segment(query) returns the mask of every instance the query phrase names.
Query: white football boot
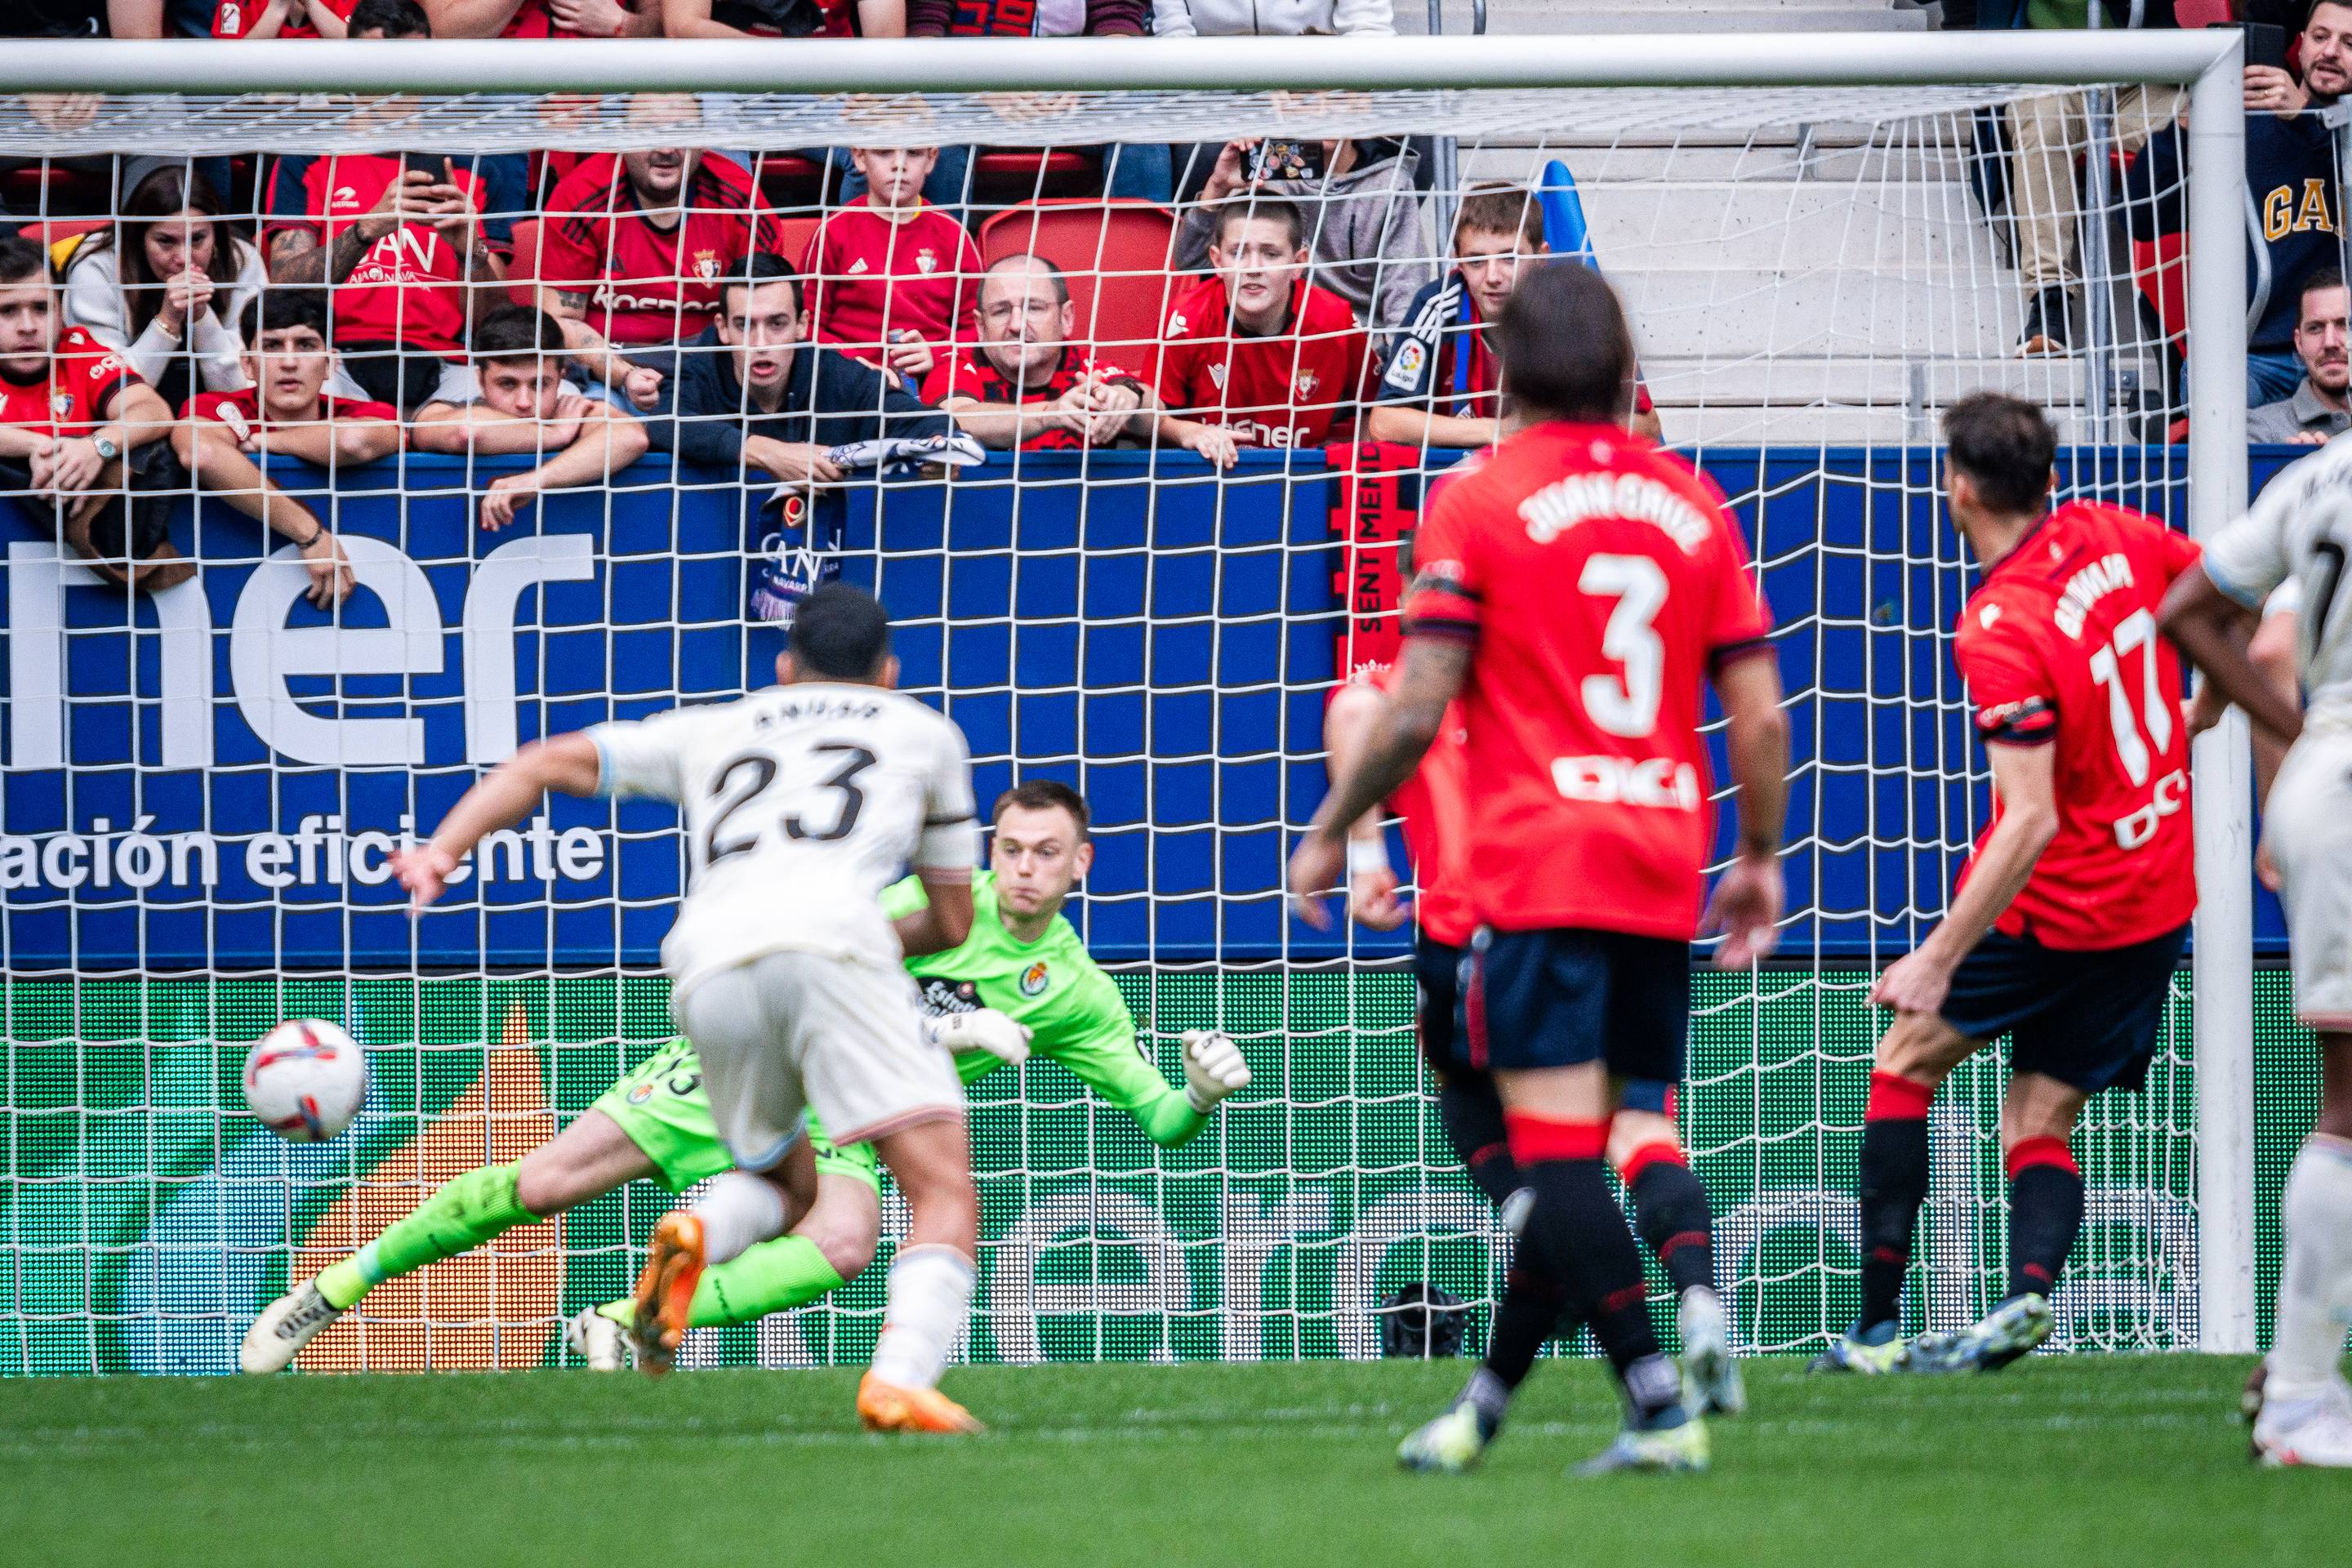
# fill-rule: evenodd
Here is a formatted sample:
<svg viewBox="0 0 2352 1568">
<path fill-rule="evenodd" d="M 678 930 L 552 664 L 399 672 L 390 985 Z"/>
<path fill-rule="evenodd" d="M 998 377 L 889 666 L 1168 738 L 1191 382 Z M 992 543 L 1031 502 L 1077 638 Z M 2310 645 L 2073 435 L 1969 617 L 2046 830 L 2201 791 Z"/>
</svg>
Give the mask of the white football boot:
<svg viewBox="0 0 2352 1568">
<path fill-rule="evenodd" d="M 255 1321 L 243 1339 L 239 1354 L 240 1370 L 247 1374 L 265 1375 L 281 1372 L 292 1363 L 298 1352 L 343 1313 L 325 1301 L 314 1280 L 307 1280 L 294 1290 L 271 1304 Z"/>
<path fill-rule="evenodd" d="M 1696 1415 L 1738 1415 L 1747 1408 L 1744 1384 L 1729 1346 L 1727 1315 L 1720 1297 L 1710 1288 L 1696 1285 L 1683 1294 L 1676 1309 L 1682 1349 L 1681 1363 L 1686 1407 Z"/>
<path fill-rule="evenodd" d="M 2267 1387 L 2259 1394 L 2260 1407 L 2252 1426 L 2253 1455 L 2265 1466 L 2303 1466 L 2352 1468 L 2352 1387 L 2338 1377 L 2312 1394 L 2284 1398 Z"/>
</svg>

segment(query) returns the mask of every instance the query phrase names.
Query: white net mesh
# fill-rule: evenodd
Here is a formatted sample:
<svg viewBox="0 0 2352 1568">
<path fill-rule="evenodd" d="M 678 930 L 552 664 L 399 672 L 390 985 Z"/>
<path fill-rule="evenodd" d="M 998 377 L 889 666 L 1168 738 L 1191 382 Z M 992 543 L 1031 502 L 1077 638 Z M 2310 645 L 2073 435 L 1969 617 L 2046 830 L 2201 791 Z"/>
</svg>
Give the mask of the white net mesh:
<svg viewBox="0 0 2352 1568">
<path fill-rule="evenodd" d="M 0 780 L 12 1161 L 0 1182 L 0 1371 L 226 1370 L 252 1312 L 473 1166 L 519 1158 L 651 1054 L 669 1031 L 654 952 L 678 881 L 667 816 L 568 801 L 484 851 L 481 884 L 412 928 L 382 859 L 518 739 L 738 691 L 763 678 L 792 596 L 829 570 L 874 585 L 894 612 L 909 687 L 940 700 L 970 734 L 983 797 L 1023 776 L 1066 778 L 1093 801 L 1100 854 L 1075 921 L 1131 1003 L 1148 1058 L 1172 1084 L 1177 1031 L 1214 1025 L 1242 1041 L 1256 1080 L 1189 1143 L 1164 1151 L 1057 1064 L 975 1085 L 984 1234 L 976 1358 L 1373 1354 L 1382 1295 L 1426 1280 L 1485 1310 L 1502 1245 L 1438 1131 L 1412 1047 L 1400 942 L 1314 939 L 1283 919 L 1281 858 L 1320 795 L 1323 696 L 1394 642 L 1395 542 L 1454 448 L 1374 441 L 1370 403 L 1469 421 L 1490 416 L 1452 216 L 1486 184 L 1539 191 L 1548 249 L 1597 264 L 1626 296 L 1658 428 L 1731 498 L 1772 607 L 1797 738 L 1785 958 L 1757 976 L 1701 977 L 1682 1124 L 1718 1207 L 1718 1268 L 1747 1347 L 1797 1351 L 1850 1321 L 1855 1290 L 1853 1166 L 1874 1021 L 1866 980 L 1936 918 L 1984 813 L 1984 776 L 1947 645 L 1969 579 L 1937 502 L 1936 416 L 1961 393 L 1995 386 L 2043 403 L 2068 441 L 2061 484 L 2179 520 L 2178 158 L 2126 208 L 2124 170 L 2172 110 L 2033 88 L 1173 94 L 0 100 L 0 191 L 61 258 L 64 310 L 114 309 L 81 323 L 177 400 L 237 390 L 238 245 L 283 288 L 325 285 L 345 395 L 403 403 L 412 426 L 399 452 L 338 447 L 334 478 L 285 455 L 366 426 L 348 404 L 212 422 L 303 507 L 271 500 L 283 563 L 263 561 L 258 479 L 196 439 L 171 532 L 194 579 L 128 600 L 76 561 L 106 549 L 42 493 L 8 506 L 9 763 Z M 534 1365 L 562 1357 L 557 1320 L 621 1291 L 667 1193 L 642 1182 L 377 1291 L 304 1366 Z M 2060 1305 L 2062 1343 L 2158 1349 L 2194 1342 L 2193 1126 L 2183 1002 L 2146 1097 L 2096 1100 L 2083 1142 L 2093 1215 Z M 1234 136 L 1294 143 L 1314 284 L 1337 293 L 1354 324 L 1277 341 L 1272 437 L 1223 468 L 1194 452 L 1253 345 L 1212 330 L 1198 384 L 1171 383 L 1161 328 L 1211 266 L 1191 204 Z M 1071 416 L 946 478 L 839 466 L 823 489 L 775 500 L 790 442 L 1001 426 L 1011 403 L 966 243 L 982 268 L 1030 250 L 1058 265 L 1099 374 L 1190 418 Z M 1997 1066 L 1983 1062 L 1946 1091 L 1912 1325 L 1954 1326 L 2002 1293 Z M 759 345 L 696 344 L 753 247 L 804 269 L 828 354 L 905 361 L 908 404 L 866 374 L 823 428 L 764 426 Z M 291 1149 L 255 1129 L 235 1086 L 247 1044 L 281 1016 L 341 1017 L 373 1048 L 375 1086 L 352 1134 Z M 971 237 L 898 248 L 818 229 L 853 208 L 835 150 L 914 142 L 974 150 L 909 234 Z M 815 1306 L 698 1339 L 690 1362 L 852 1360 L 871 1350 L 880 1269 Z M 137 193 L 157 165 L 219 186 L 212 311 L 179 310 Z M 567 391 L 516 416 L 481 346 L 490 308 L 512 299 L 572 317 Z M 336 240 L 419 155 L 425 186 L 455 181 L 479 224 L 395 223 L 339 252 Z M 317 523 L 341 540 L 359 588 L 333 615 L 308 607 L 293 548 Z M 698 152 L 679 197 L 612 152 Z M 827 320 L 827 292 L 881 300 L 880 331 Z M 499 480 L 538 469 L 514 522 L 486 531 Z"/>
</svg>

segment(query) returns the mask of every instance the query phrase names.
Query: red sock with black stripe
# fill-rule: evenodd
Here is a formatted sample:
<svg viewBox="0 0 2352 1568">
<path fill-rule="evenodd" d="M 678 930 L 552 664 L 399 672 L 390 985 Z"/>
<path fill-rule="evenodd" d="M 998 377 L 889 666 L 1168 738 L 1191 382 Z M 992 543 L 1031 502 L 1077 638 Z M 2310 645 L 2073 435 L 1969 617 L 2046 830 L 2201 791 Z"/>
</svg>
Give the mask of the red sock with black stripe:
<svg viewBox="0 0 2352 1568">
<path fill-rule="evenodd" d="M 1856 1331 L 1892 1322 L 1899 1325 L 1904 1279 L 1909 1262 L 1917 1215 L 1926 1199 L 1929 1180 L 1928 1112 L 1936 1089 L 1893 1074 L 1872 1072 L 1858 1168 L 1863 1298 Z"/>
<path fill-rule="evenodd" d="M 2004 1158 L 2010 1184 L 2009 1293 L 2012 1296 L 2030 1293 L 2050 1298 L 2078 1235 L 2084 1208 L 2084 1185 L 2065 1138 L 2040 1137 L 2019 1141 Z"/>
<path fill-rule="evenodd" d="M 1715 1286 L 1711 1240 L 1711 1207 L 1705 1187 L 1678 1146 L 1662 1142 L 1643 1146 L 1628 1157 L 1621 1175 L 1633 1201 L 1636 1229 L 1659 1260 L 1677 1296 L 1696 1286 Z"/>
<path fill-rule="evenodd" d="M 1638 1246 L 1608 1184 L 1603 1159 L 1607 1122 L 1563 1121 L 1507 1110 L 1511 1152 L 1535 1197 L 1520 1243 L 1534 1251 L 1534 1263 L 1568 1288 L 1570 1307 L 1591 1325 L 1627 1394 L 1638 1422 L 1672 1408 L 1680 1402 L 1679 1379 L 1663 1359 L 1648 1311 Z"/>
</svg>

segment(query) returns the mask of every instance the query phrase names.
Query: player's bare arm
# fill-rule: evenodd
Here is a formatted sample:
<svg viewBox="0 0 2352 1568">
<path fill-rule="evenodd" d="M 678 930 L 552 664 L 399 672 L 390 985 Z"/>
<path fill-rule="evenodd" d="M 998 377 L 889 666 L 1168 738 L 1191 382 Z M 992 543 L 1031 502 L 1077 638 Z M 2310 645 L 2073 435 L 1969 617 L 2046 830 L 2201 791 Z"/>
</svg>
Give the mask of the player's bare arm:
<svg viewBox="0 0 2352 1568">
<path fill-rule="evenodd" d="M 2159 611 L 2159 626 L 2202 672 L 2226 702 L 2242 709 L 2252 721 L 2283 743 L 2291 743 L 2301 734 L 2301 710 L 2256 668 L 2247 651 L 2254 628 L 2252 614 L 2221 592 L 2200 563 L 2191 564 L 2171 582 Z"/>
<path fill-rule="evenodd" d="M 974 917 L 970 868 L 918 868 L 916 873 L 926 895 L 926 906 L 894 921 L 905 955 L 912 957 L 949 951 L 961 946 L 969 936 Z"/>
<path fill-rule="evenodd" d="M 1946 917 L 1911 953 L 1886 968 L 1872 989 L 1872 1004 L 1903 1014 L 1935 1015 L 1943 1005 L 1954 972 L 2026 886 L 2042 854 L 2059 828 L 2053 749 L 2049 745 L 1987 745 L 2001 816 L 1974 858 L 1971 875 L 1957 894 Z"/>
<path fill-rule="evenodd" d="M 527 744 L 470 788 L 449 811 L 428 843 L 393 854 L 390 861 L 399 884 L 411 894 L 412 909 L 422 909 L 439 899 L 457 866 L 487 834 L 524 820 L 550 791 L 584 797 L 597 793 L 602 763 L 595 742 L 577 731 Z"/>
<path fill-rule="evenodd" d="M 1404 644 L 1398 683 L 1381 709 L 1354 765 L 1334 776 L 1331 787 L 1292 858 L 1289 882 L 1302 919 L 1319 931 L 1330 928 L 1330 917 L 1320 898 L 1334 886 L 1344 858 L 1343 844 L 1349 826 L 1384 800 L 1411 775 L 1439 734 L 1446 708 L 1459 692 L 1469 670 L 1472 650 L 1468 644 L 1423 637 L 1409 638 Z"/>
<path fill-rule="evenodd" d="M 1785 898 L 1785 877 L 1779 858 L 1786 810 L 1789 726 L 1783 711 L 1777 661 L 1765 649 L 1719 667 L 1712 680 L 1728 722 L 1727 761 L 1737 795 L 1739 826 L 1737 853 L 1717 884 L 1701 929 L 1726 935 L 1713 960 L 1718 968 L 1742 968 L 1769 954 L 1778 945 L 1777 923 Z"/>
<path fill-rule="evenodd" d="M 1387 931 L 1400 929 L 1411 916 L 1411 908 L 1396 897 L 1398 879 L 1390 863 L 1378 810 L 1364 813 L 1349 825 L 1347 838 L 1347 900 L 1349 916 L 1371 930 Z M 1360 680 L 1342 687 L 1334 696 L 1324 717 L 1328 772 L 1334 780 L 1355 765 L 1387 700 L 1370 685 Z"/>
</svg>

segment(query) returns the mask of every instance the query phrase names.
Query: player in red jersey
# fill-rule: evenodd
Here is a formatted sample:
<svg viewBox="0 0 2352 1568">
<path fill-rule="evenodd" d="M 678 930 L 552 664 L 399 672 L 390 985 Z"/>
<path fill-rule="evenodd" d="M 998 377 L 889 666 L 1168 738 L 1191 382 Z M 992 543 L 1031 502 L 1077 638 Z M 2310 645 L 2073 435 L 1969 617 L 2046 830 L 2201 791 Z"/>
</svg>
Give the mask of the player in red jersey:
<svg viewBox="0 0 2352 1568">
<path fill-rule="evenodd" d="M 2156 620 L 2168 584 L 2199 558 L 2196 544 L 2151 517 L 2084 500 L 2049 510 L 2055 437 L 2040 408 L 2014 397 L 1980 392 L 1948 410 L 1946 485 L 1953 521 L 1985 574 L 1961 612 L 1954 652 L 1990 763 L 1996 806 L 1939 925 L 1877 979 L 1871 1001 L 1898 1014 L 1876 1049 L 1858 1165 L 1864 1301 L 1856 1324 L 1815 1363 L 1818 1371 L 1994 1370 L 2039 1345 L 2054 1325 L 2050 1299 L 2081 1224 L 2084 1192 L 2068 1142 L 2082 1104 L 2098 1089 L 2139 1088 L 2155 1047 L 2196 900 L 2182 672 Z M 1929 1103 L 1953 1068 L 2004 1033 L 2011 1037 L 2011 1078 L 2000 1124 L 2011 1199 L 2008 1297 L 1964 1332 L 1900 1339 L 1901 1296 L 1916 1219 L 1929 1184 Z"/>
<path fill-rule="evenodd" d="M 1448 489 L 1420 534 L 1398 684 L 1354 763 L 1335 783 L 1292 860 L 1290 885 L 1312 920 L 1339 868 L 1346 828 L 1406 781 L 1442 730 L 1447 705 L 1459 698 L 1472 798 L 1464 872 L 1477 921 L 1454 1060 L 1494 1076 L 1513 1157 L 1534 1195 L 1521 1235 L 1532 1276 L 1554 1280 L 1607 1353 L 1626 1396 L 1627 1429 L 1583 1471 L 1704 1468 L 1706 1435 L 1650 1325 L 1636 1242 L 1608 1185 L 1602 1160 L 1619 1079 L 1680 1080 L 1687 1029 L 1690 943 L 1702 928 L 1727 931 L 1717 963 L 1746 967 L 1772 950 L 1783 894 L 1777 853 L 1785 798 L 1787 731 L 1767 616 L 1720 494 L 1680 459 L 1624 434 L 1634 360 L 1616 295 L 1588 268 L 1559 267 L 1521 281 L 1496 326 L 1518 429 L 1477 473 Z M 1710 678 L 1729 721 L 1728 757 L 1743 803 L 1738 849 L 1702 921 L 1703 870 L 1713 839 L 1700 688 Z M 1413 1468 L 1459 1469 L 1475 1461 L 1501 1422 L 1494 1393 L 1475 1378 L 1449 1410 L 1407 1439 L 1399 1458 Z"/>
<path fill-rule="evenodd" d="M 1179 299 L 1166 321 L 1155 380 L 1166 413 L 1159 419 L 1159 439 L 1192 450 L 1220 467 L 1232 467 L 1240 447 L 1294 448 L 1347 438 L 1369 389 L 1369 344 L 1345 299 L 1307 282 L 1306 222 L 1297 205 L 1277 197 L 1245 195 L 1228 200 L 1217 216 L 1217 240 L 1209 252 L 1216 275 Z"/>
<path fill-rule="evenodd" d="M 680 145 L 630 151 L 613 160 L 590 160 L 557 182 L 546 204 L 537 303 L 563 323 L 575 364 L 623 394 L 641 412 L 656 406 L 662 385 L 675 367 L 676 353 L 652 353 L 700 334 L 719 316 L 721 278 L 739 275 L 750 252 L 782 249 L 775 217 L 761 209 L 750 174 L 730 159 Z M 701 112 L 692 94 L 640 93 L 631 97 L 626 118 L 637 128 L 691 124 Z"/>
<path fill-rule="evenodd" d="M 959 428 L 987 447 L 1072 450 L 1108 444 L 1125 436 L 1147 439 L 1157 414 L 1156 398 L 1145 384 L 1069 341 L 1075 310 L 1062 269 L 1042 257 L 1024 253 L 1002 258 L 984 273 L 980 287 L 979 343 L 952 346 L 924 384 L 922 399 L 953 415 Z"/>
</svg>

